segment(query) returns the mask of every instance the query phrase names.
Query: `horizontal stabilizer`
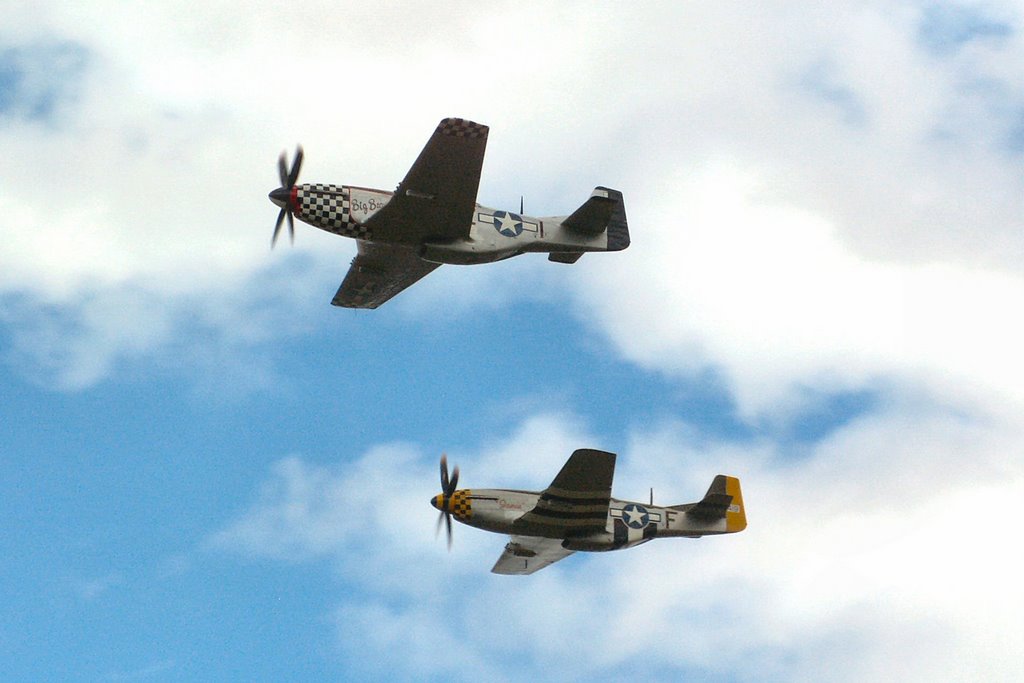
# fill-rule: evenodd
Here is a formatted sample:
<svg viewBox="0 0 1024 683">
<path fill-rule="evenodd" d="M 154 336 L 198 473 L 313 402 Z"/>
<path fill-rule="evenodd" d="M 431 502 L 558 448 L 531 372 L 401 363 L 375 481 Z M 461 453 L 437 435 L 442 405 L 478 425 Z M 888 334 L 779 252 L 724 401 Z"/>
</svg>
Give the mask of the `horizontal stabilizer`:
<svg viewBox="0 0 1024 683">
<path fill-rule="evenodd" d="M 710 520 L 717 519 L 723 517 L 732 501 L 732 496 L 726 493 L 726 477 L 722 475 L 717 475 L 704 498 L 688 510 L 689 516 Z"/>
<path fill-rule="evenodd" d="M 739 480 L 737 478 L 723 475 L 717 475 L 702 500 L 696 503 L 677 506 L 672 508 L 682 510 L 691 518 L 702 523 L 710 523 L 724 518 L 726 522 L 726 532 L 742 531 L 746 526 L 746 520 Z"/>
<path fill-rule="evenodd" d="M 548 259 L 553 262 L 569 264 L 576 263 L 583 254 L 583 252 L 553 252 L 549 254 Z"/>
<path fill-rule="evenodd" d="M 590 198 L 575 211 L 560 223 L 569 230 L 588 235 L 600 235 L 603 231 L 607 233 L 606 251 L 619 251 L 628 247 L 630 242 L 622 192 L 600 186 L 595 188 Z"/>
<path fill-rule="evenodd" d="M 562 222 L 564 226 L 581 233 L 598 234 L 604 231 L 607 227 L 615 207 L 615 200 L 609 196 L 608 190 L 601 188 L 596 188 L 588 200 Z"/>
<path fill-rule="evenodd" d="M 569 217 L 562 221 L 562 225 L 579 232 L 586 232 L 590 234 L 596 234 L 603 231 L 608 226 L 608 222 L 611 218 L 611 212 L 615 207 L 614 201 L 608 198 L 607 192 L 595 189 L 589 200 L 585 202 L 583 206 L 573 212 Z"/>
</svg>

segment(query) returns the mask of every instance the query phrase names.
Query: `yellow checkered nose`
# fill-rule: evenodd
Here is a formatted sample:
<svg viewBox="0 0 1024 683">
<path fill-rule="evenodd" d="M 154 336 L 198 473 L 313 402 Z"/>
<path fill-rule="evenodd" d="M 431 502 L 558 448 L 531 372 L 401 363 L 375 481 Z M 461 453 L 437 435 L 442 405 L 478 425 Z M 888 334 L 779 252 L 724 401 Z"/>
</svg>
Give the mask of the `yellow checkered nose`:
<svg viewBox="0 0 1024 683">
<path fill-rule="evenodd" d="M 469 519 L 472 515 L 472 507 L 469 497 L 470 493 L 469 489 L 465 489 L 454 492 L 453 495 L 447 498 L 442 494 L 434 496 L 430 501 L 432 506 L 441 511 L 454 515 L 456 519 Z"/>
</svg>

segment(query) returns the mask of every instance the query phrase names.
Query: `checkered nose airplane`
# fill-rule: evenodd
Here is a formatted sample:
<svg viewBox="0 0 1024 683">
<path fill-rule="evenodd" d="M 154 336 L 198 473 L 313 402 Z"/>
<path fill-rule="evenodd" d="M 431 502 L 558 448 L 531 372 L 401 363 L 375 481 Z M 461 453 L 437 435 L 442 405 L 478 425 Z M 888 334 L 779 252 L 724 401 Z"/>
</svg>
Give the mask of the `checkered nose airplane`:
<svg viewBox="0 0 1024 683">
<path fill-rule="evenodd" d="M 357 239 L 357 255 L 331 304 L 351 308 L 376 308 L 443 264 L 473 264 L 493 262 L 529 252 L 547 252 L 551 261 L 574 264 L 586 251 L 621 251 L 630 244 L 622 193 L 602 186 L 595 189 L 588 200 L 568 216 L 536 217 L 490 208 L 475 203 L 489 127 L 454 117 L 442 120 L 395 192 L 343 185 L 296 184 L 303 156 L 300 146 L 289 171 L 282 153 L 278 166 L 281 186 L 268 194 L 272 202 L 281 208 L 271 241 L 274 246 L 286 217 L 290 236 L 294 240 L 294 218 L 323 230 Z"/>
<path fill-rule="evenodd" d="M 430 501 L 439 512 L 437 531 L 444 520 L 450 549 L 452 533 L 451 517 L 470 526 L 511 536 L 503 552 L 491 571 L 500 574 L 531 574 L 577 551 L 609 551 L 633 547 L 656 538 L 675 537 L 698 538 L 702 536 L 735 533 L 747 528 L 739 479 L 723 475 L 716 476 L 703 499 L 698 502 L 661 507 L 616 499 L 610 495 L 616 457 L 614 453 L 588 449 L 575 450 L 549 487 L 540 492 L 500 489 L 457 489 L 459 472 L 457 466 L 449 479 L 446 457 L 441 458 L 441 492 Z"/>
</svg>

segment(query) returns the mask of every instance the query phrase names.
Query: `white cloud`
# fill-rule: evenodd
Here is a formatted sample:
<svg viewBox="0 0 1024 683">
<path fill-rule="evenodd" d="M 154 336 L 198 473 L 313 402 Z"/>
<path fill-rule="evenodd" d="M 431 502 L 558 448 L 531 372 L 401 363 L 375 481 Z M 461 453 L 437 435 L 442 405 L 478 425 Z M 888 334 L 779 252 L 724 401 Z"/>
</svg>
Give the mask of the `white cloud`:
<svg viewBox="0 0 1024 683">
<path fill-rule="evenodd" d="M 893 380 L 928 386 L 953 399 L 963 395 L 970 404 L 983 395 L 1020 402 L 1024 368 L 1017 349 L 1024 346 L 1024 324 L 1011 313 L 1024 298 L 1024 277 L 1016 273 L 983 269 L 950 261 L 923 264 L 874 260 L 856 255 L 831 222 L 798 207 L 773 202 L 767 180 L 727 163 L 711 172 L 679 172 L 642 197 L 651 200 L 631 214 L 631 223 L 647 226 L 643 240 L 637 238 L 628 253 L 581 273 L 583 301 L 626 356 L 646 366 L 690 375 L 711 364 L 722 369 L 743 411 L 749 415 L 777 412 L 783 403 L 800 400 L 804 388 L 826 391 L 856 390 Z"/>
<path fill-rule="evenodd" d="M 164 660 L 155 661 L 139 668 L 133 670 L 119 671 L 113 671 L 106 674 L 104 678 L 109 681 L 131 681 L 151 679 L 161 675 L 165 675 L 177 666 L 176 660 L 172 659 L 162 659 Z"/>
<path fill-rule="evenodd" d="M 87 388 L 116 370 L 180 373 L 192 378 L 202 392 L 215 387 L 220 394 L 227 387 L 242 393 L 267 386 L 270 380 L 280 380 L 264 350 L 268 341 L 302 333 L 309 328 L 312 311 L 317 302 L 306 296 L 307 290 L 325 286 L 320 270 L 303 268 L 304 259 L 264 270 L 260 289 L 252 289 L 244 278 L 209 292 L 168 292 L 152 288 L 152 284 L 134 280 L 117 287 L 85 284 L 76 290 L 76 301 L 45 301 L 29 296 L 6 296 L 0 318 L 10 329 L 10 346 L 5 359 L 22 375 L 40 385 L 68 390 Z"/>
<path fill-rule="evenodd" d="M 123 575 L 118 572 L 113 572 L 106 575 L 88 579 L 79 579 L 74 581 L 74 590 L 84 601 L 91 602 L 100 598 L 111 590 L 126 583 Z"/>
</svg>

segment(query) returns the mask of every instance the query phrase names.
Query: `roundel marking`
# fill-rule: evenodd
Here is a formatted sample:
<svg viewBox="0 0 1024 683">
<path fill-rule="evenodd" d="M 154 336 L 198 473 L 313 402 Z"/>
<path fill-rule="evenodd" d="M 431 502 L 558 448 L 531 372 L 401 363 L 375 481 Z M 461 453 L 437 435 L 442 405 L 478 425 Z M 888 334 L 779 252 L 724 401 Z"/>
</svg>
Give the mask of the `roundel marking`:
<svg viewBox="0 0 1024 683">
<path fill-rule="evenodd" d="M 522 217 L 516 214 L 504 211 L 496 211 L 494 214 L 494 228 L 501 234 L 507 237 L 518 237 L 523 231 Z"/>
<path fill-rule="evenodd" d="M 630 503 L 623 508 L 623 517 L 626 524 L 629 528 L 639 529 L 644 527 L 648 524 L 650 517 L 645 507 L 641 505 Z"/>
</svg>

